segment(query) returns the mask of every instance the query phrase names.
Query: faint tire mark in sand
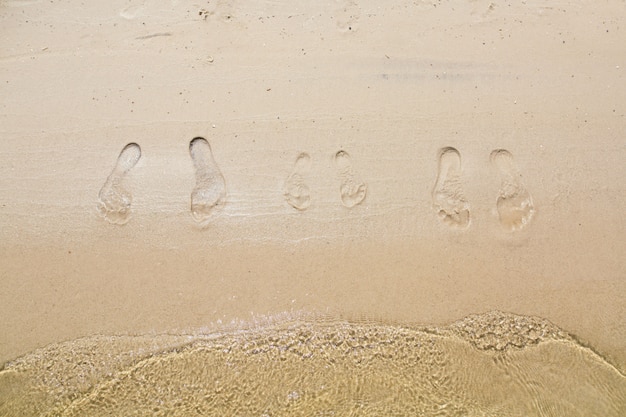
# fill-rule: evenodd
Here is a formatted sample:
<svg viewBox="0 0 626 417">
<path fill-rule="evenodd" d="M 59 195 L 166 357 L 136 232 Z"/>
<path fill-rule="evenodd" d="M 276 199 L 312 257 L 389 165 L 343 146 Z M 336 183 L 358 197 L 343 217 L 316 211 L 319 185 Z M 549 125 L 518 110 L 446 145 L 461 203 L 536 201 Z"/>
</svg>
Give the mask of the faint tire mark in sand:
<svg viewBox="0 0 626 417">
<path fill-rule="evenodd" d="M 99 195 L 98 209 L 105 218 L 105 219 L 114 224 L 124 224 L 128 221 L 131 209 L 132 198 L 132 194 L 122 186 L 123 180 L 127 174 L 137 163 L 141 156 L 141 150 L 139 145 L 135 143 L 128 143 L 122 150 L 111 173 L 100 190 Z"/>
<path fill-rule="evenodd" d="M 365 183 L 355 174 L 352 165 L 350 156 L 345 150 L 339 150 L 334 156 L 334 160 L 340 181 L 340 194 L 342 203 L 345 207 L 350 208 L 359 204 L 365 199 L 367 192 L 367 187 Z"/>
<path fill-rule="evenodd" d="M 500 223 L 507 229 L 511 231 L 515 231 L 523 229 L 531 220 L 535 211 L 531 195 L 522 182 L 520 173 L 510 152 L 504 149 L 497 149 L 491 152 L 490 159 L 493 165 L 499 170 L 501 177 L 501 184 L 500 193 L 496 202 Z"/>
<path fill-rule="evenodd" d="M 213 157 L 211 148 L 207 140 L 201 137 L 196 137 L 190 142 L 189 149 L 190 153 L 195 169 L 196 185 L 191 194 L 191 212 L 194 219 L 198 222 L 203 222 L 207 220 L 213 211 L 213 208 L 223 200 L 226 194 L 225 180 L 218 166 Z"/>
<path fill-rule="evenodd" d="M 310 205 L 311 201 L 310 190 L 308 186 L 305 182 L 303 176 L 309 173 L 311 165 L 311 159 L 308 153 L 303 152 L 299 154 L 295 161 L 293 169 L 291 173 L 285 181 L 284 194 L 287 203 L 298 210 L 306 210 Z"/>
<path fill-rule="evenodd" d="M 439 216 L 443 222 L 452 228 L 460 229 L 464 229 L 468 227 L 470 223 L 470 215 L 469 204 L 463 192 L 461 181 L 461 157 L 459 151 L 452 147 L 446 147 L 439 150 L 438 163 L 438 174 L 432 194 L 433 202 Z"/>
</svg>

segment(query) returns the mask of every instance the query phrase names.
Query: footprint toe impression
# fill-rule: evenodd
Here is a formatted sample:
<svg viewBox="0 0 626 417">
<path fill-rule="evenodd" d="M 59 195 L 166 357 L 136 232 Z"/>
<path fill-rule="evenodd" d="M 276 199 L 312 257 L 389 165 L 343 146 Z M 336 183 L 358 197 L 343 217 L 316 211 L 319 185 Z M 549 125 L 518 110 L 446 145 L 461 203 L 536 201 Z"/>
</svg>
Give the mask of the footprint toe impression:
<svg viewBox="0 0 626 417">
<path fill-rule="evenodd" d="M 191 194 L 191 212 L 194 219 L 198 222 L 204 222 L 209 218 L 213 211 L 214 207 L 218 205 L 224 198 L 226 194 L 225 180 L 218 166 L 213 157 L 210 145 L 207 140 L 201 137 L 196 137 L 190 142 L 189 149 L 195 170 L 196 181 L 196 185 Z"/>
<path fill-rule="evenodd" d="M 128 173 L 137 163 L 141 157 L 141 150 L 138 144 L 134 143 L 128 143 L 122 150 L 111 173 L 100 190 L 99 194 L 98 209 L 107 221 L 114 224 L 125 224 L 128 220 L 131 212 L 132 194 L 123 187 L 122 183 L 125 177 Z"/>
<path fill-rule="evenodd" d="M 303 177 L 310 171 L 311 161 L 309 154 L 305 153 L 301 153 L 297 158 L 291 173 L 285 181 L 284 194 L 287 203 L 298 210 L 306 210 L 310 205 L 311 201 L 310 190 Z"/>
<path fill-rule="evenodd" d="M 445 147 L 440 150 L 438 164 L 438 175 L 432 195 L 433 199 L 433 203 L 441 220 L 446 224 L 452 228 L 463 229 L 469 226 L 470 222 L 470 217 L 469 204 L 464 195 L 461 182 L 461 157 L 459 151 L 452 147 Z"/>
<path fill-rule="evenodd" d="M 340 194 L 342 203 L 345 207 L 350 208 L 359 204 L 365 199 L 367 192 L 367 185 L 358 178 L 354 172 L 349 154 L 345 151 L 341 150 L 335 154 L 334 159 L 337 169 L 340 181 Z"/>
<path fill-rule="evenodd" d="M 535 211 L 531 195 L 524 185 L 521 179 L 521 175 L 510 152 L 504 149 L 497 149 L 491 152 L 490 159 L 493 165 L 499 170 L 501 178 L 501 188 L 496 202 L 496 206 L 498 213 L 500 222 L 508 231 L 517 231 L 523 229 L 531 220 Z"/>
</svg>

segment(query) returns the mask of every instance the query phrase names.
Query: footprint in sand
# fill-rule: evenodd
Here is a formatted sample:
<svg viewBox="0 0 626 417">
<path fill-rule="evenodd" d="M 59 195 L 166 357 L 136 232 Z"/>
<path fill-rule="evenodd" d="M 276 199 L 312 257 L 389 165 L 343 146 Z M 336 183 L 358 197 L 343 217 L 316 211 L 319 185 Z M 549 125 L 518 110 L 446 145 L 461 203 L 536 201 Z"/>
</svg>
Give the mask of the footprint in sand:
<svg viewBox="0 0 626 417">
<path fill-rule="evenodd" d="M 135 143 L 128 143 L 122 150 L 111 173 L 100 190 L 99 195 L 98 209 L 109 222 L 116 224 L 124 224 L 128 221 L 130 213 L 132 198 L 131 193 L 122 187 L 122 182 L 127 173 L 136 165 L 141 156 L 141 150 L 139 145 Z"/>
<path fill-rule="evenodd" d="M 497 209 L 501 225 L 511 231 L 522 230 L 530 221 L 535 211 L 531 196 L 523 184 L 521 179 L 521 175 L 510 152 L 504 149 L 497 149 L 491 152 L 490 159 L 493 165 L 497 167 L 501 176 L 501 185 L 500 194 L 497 199 Z"/>
<path fill-rule="evenodd" d="M 189 149 L 190 153 L 195 169 L 196 185 L 191 194 L 191 212 L 194 219 L 198 222 L 203 222 L 208 219 L 212 212 L 214 207 L 220 203 L 224 198 L 226 194 L 225 180 L 213 157 L 210 145 L 207 140 L 201 137 L 196 137 L 190 142 Z"/>
<path fill-rule="evenodd" d="M 344 206 L 350 208 L 361 203 L 365 198 L 367 191 L 367 185 L 359 179 L 355 174 L 353 170 L 350 156 L 346 151 L 340 150 L 335 154 L 334 159 L 340 181 L 340 192 L 341 200 Z"/>
<path fill-rule="evenodd" d="M 439 161 L 438 174 L 432 194 L 434 204 L 439 216 L 444 223 L 453 228 L 463 229 L 468 227 L 470 222 L 470 217 L 469 204 L 464 195 L 461 182 L 461 157 L 459 151 L 452 147 L 444 147 L 439 152 Z"/>
<path fill-rule="evenodd" d="M 295 162 L 292 172 L 285 181 L 284 194 L 286 201 L 293 207 L 299 210 L 306 210 L 310 205 L 311 200 L 309 188 L 302 177 L 310 171 L 311 163 L 311 159 L 308 153 L 300 153 Z"/>
</svg>

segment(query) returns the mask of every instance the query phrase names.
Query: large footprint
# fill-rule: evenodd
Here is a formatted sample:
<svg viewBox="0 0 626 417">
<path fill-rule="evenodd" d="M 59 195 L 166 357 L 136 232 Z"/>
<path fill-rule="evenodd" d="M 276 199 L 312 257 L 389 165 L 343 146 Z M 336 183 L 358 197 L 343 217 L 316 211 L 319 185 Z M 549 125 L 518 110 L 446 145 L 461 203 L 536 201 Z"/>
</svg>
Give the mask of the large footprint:
<svg viewBox="0 0 626 417">
<path fill-rule="evenodd" d="M 220 203 L 224 198 L 226 194 L 225 180 L 220 170 L 213 157 L 210 145 L 207 140 L 201 137 L 196 137 L 190 142 L 189 149 L 190 153 L 195 169 L 196 185 L 191 194 L 191 212 L 194 219 L 198 222 L 203 222 L 207 220 L 211 214 L 214 207 Z"/>
<path fill-rule="evenodd" d="M 350 208 L 361 203 L 365 198 L 367 191 L 367 185 L 359 179 L 355 174 L 353 170 L 350 156 L 346 151 L 340 150 L 335 154 L 334 159 L 340 181 L 340 194 L 342 203 L 345 207 Z"/>
<path fill-rule="evenodd" d="M 114 224 L 125 224 L 128 220 L 130 215 L 132 199 L 132 194 L 122 186 L 122 182 L 127 173 L 136 165 L 141 156 L 141 150 L 138 144 L 134 143 L 128 143 L 122 150 L 111 173 L 100 190 L 99 194 L 98 209 L 106 220 Z"/>
<path fill-rule="evenodd" d="M 305 210 L 310 206 L 311 198 L 309 188 L 302 177 L 310 171 L 311 159 L 308 153 L 301 153 L 296 160 L 292 172 L 287 179 L 285 183 L 284 194 L 286 201 L 293 207 L 299 210 Z"/>
<path fill-rule="evenodd" d="M 433 202 L 439 216 L 444 223 L 453 228 L 462 229 L 467 228 L 470 223 L 470 217 L 469 204 L 463 192 L 461 181 L 461 157 L 459 151 L 452 147 L 446 147 L 439 150 L 438 165 L 438 174 L 432 194 Z"/>
<path fill-rule="evenodd" d="M 491 161 L 498 169 L 501 176 L 501 186 L 500 193 L 497 199 L 497 210 L 501 224 L 507 229 L 511 231 L 521 230 L 528 224 L 532 218 L 535 211 L 531 195 L 527 190 L 522 182 L 520 173 L 510 152 L 504 149 L 495 149 L 490 156 Z"/>
</svg>

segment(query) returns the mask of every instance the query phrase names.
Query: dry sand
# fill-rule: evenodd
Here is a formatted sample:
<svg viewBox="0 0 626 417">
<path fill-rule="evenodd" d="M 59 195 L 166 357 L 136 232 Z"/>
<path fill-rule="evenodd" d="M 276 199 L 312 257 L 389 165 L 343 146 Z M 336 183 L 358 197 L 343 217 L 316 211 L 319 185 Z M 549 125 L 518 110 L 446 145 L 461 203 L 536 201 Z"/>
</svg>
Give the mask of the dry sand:
<svg viewBox="0 0 626 417">
<path fill-rule="evenodd" d="M 573 334 L 624 373 L 626 369 L 626 273 L 624 254 L 626 191 L 626 14 L 624 1 L 498 2 L 481 1 L 338 1 L 254 2 L 230 1 L 61 2 L 6 0 L 0 1 L 0 317 L 0 363 L 48 344 L 98 334 L 132 334 L 173 332 L 294 311 L 320 312 L 352 319 L 366 317 L 394 323 L 448 324 L 467 315 L 495 309 L 544 318 Z"/>
</svg>

